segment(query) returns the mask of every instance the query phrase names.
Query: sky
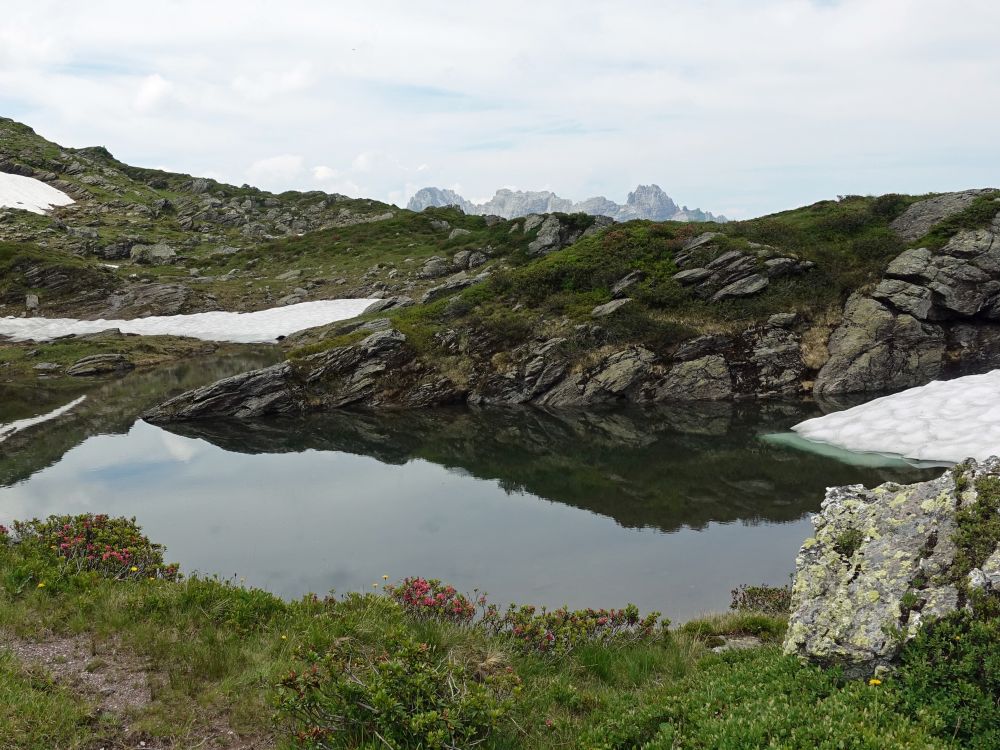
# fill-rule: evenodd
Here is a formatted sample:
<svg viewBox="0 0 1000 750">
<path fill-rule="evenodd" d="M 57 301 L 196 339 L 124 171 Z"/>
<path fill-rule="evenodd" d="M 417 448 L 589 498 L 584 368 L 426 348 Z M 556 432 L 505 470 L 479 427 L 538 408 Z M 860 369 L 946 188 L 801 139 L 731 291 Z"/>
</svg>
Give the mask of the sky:
<svg viewBox="0 0 1000 750">
<path fill-rule="evenodd" d="M 30 124 L 38 133 L 65 146 L 104 145 L 122 161 L 272 189 L 318 189 L 403 204 L 417 189 L 429 185 L 450 188 L 473 200 L 487 200 L 497 188 L 549 190 L 576 200 L 600 194 L 622 203 L 636 184 L 657 183 L 679 203 L 743 219 L 846 194 L 917 193 L 1000 185 L 1000 3 L 988 0 L 632 0 L 620 2 L 395 2 L 163 0 L 154 4 L 106 0 L 72 3 L 33 0 L 29 3 L 5 3 L 0 28 L 0 114 Z"/>
</svg>

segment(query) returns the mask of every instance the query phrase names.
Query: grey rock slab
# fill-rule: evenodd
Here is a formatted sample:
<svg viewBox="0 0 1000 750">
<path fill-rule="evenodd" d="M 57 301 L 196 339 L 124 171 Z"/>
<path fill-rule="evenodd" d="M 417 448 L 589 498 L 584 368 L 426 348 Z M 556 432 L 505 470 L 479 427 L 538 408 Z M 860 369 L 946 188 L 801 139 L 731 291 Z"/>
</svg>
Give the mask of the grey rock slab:
<svg viewBox="0 0 1000 750">
<path fill-rule="evenodd" d="M 617 299 L 594 307 L 591 312 L 591 316 L 597 318 L 604 317 L 613 313 L 632 302 L 632 298 L 627 298 Z"/>
<path fill-rule="evenodd" d="M 162 243 L 151 245 L 134 245 L 130 251 L 130 257 L 137 263 L 150 265 L 167 264 L 172 263 L 176 258 L 178 254 L 176 250 L 172 247 Z"/>
<path fill-rule="evenodd" d="M 712 354 L 700 358 L 675 363 L 661 383 L 657 385 L 653 401 L 663 401 L 718 400 L 728 398 L 733 394 L 732 377 L 724 356 L 720 354 Z"/>
<path fill-rule="evenodd" d="M 681 247 L 684 252 L 689 252 L 695 249 L 708 245 L 717 237 L 721 236 L 721 233 L 717 232 L 704 232 L 689 240 Z"/>
<path fill-rule="evenodd" d="M 759 274 L 753 274 L 728 284 L 718 291 L 712 297 L 712 301 L 718 301 L 731 298 L 739 298 L 751 296 L 759 293 L 765 289 L 770 282 L 766 276 Z"/>
<path fill-rule="evenodd" d="M 640 270 L 634 270 L 613 284 L 610 291 L 612 296 L 616 298 L 624 297 L 628 290 L 645 279 L 646 273 Z"/>
<path fill-rule="evenodd" d="M 842 323 L 832 334 L 828 343 L 830 357 L 820 370 L 814 388 L 816 395 L 827 394 L 883 391 L 922 385 L 940 376 L 945 349 L 944 334 L 940 325 L 919 320 L 908 313 L 895 313 L 877 300 L 856 293 L 847 302 Z"/>
<path fill-rule="evenodd" d="M 134 369 L 135 365 L 123 354 L 98 354 L 82 358 L 66 369 L 66 374 L 72 376 L 88 376 L 113 372 L 121 372 Z"/>
<path fill-rule="evenodd" d="M 673 279 L 684 285 L 690 285 L 698 283 L 707 279 L 713 275 L 712 271 L 706 268 L 691 268 L 674 274 Z"/>
<path fill-rule="evenodd" d="M 937 224 L 947 218 L 960 212 L 969 206 L 981 195 L 992 191 L 988 189 L 977 189 L 944 194 L 920 201 L 911 205 L 890 224 L 891 228 L 905 241 L 912 242 L 924 236 Z"/>
<path fill-rule="evenodd" d="M 393 309 L 398 309 L 408 307 L 415 304 L 413 299 L 404 295 L 397 295 L 378 300 L 370 305 L 364 310 L 364 314 L 380 312 Z"/>
</svg>

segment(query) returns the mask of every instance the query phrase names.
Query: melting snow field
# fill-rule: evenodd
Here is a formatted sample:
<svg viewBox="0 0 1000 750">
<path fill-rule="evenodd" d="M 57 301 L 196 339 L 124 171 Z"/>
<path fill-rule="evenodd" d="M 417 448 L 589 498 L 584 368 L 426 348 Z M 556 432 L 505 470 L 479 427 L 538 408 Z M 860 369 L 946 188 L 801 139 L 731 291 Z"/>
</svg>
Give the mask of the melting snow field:
<svg viewBox="0 0 1000 750">
<path fill-rule="evenodd" d="M 87 320 L 40 318 L 0 318 L 0 336 L 7 336 L 16 341 L 32 340 L 43 341 L 70 334 L 90 334 L 116 327 L 125 333 L 186 336 L 204 340 L 243 343 L 272 342 L 280 336 L 286 336 L 297 331 L 357 316 L 373 303 L 375 299 L 343 299 L 307 302 L 250 313 L 212 312 L 171 316 L 158 316 L 126 320 Z"/>
<path fill-rule="evenodd" d="M 852 408 L 802 422 L 791 428 L 805 438 L 853 451 L 892 454 L 921 461 L 957 462 L 969 457 L 981 460 L 1000 453 L 1000 369 L 988 373 L 932 383 L 880 398 Z"/>
<path fill-rule="evenodd" d="M 75 202 L 68 195 L 34 178 L 0 172 L 0 207 L 5 207 L 21 209 L 35 213 L 41 214 L 55 206 L 63 206 Z"/>
</svg>

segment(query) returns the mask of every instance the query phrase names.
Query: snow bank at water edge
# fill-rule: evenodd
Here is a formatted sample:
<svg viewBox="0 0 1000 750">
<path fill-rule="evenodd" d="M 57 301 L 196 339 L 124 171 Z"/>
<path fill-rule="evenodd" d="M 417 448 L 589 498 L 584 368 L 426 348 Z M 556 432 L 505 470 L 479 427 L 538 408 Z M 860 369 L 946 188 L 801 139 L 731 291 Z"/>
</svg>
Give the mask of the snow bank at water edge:
<svg viewBox="0 0 1000 750">
<path fill-rule="evenodd" d="M 307 302 L 250 313 L 212 312 L 183 315 L 150 317 L 128 320 L 90 320 L 0 317 L 0 336 L 7 336 L 16 341 L 32 340 L 43 341 L 70 334 L 87 334 L 117 328 L 126 333 L 185 336 L 204 340 L 243 343 L 272 342 L 280 336 L 286 336 L 294 332 L 354 317 L 361 314 L 375 299 L 342 299 Z"/>
<path fill-rule="evenodd" d="M 0 172 L 0 207 L 4 207 L 22 209 L 34 213 L 41 214 L 55 206 L 63 206 L 75 202 L 68 195 L 34 178 Z"/>
<path fill-rule="evenodd" d="M 969 457 L 982 461 L 991 456 L 1000 454 L 1000 369 L 985 374 L 963 377 L 948 381 L 939 381 L 880 398 L 843 411 L 804 421 L 791 429 L 810 440 L 833 445 L 853 451 L 893 454 L 920 461 L 957 462 Z"/>
<path fill-rule="evenodd" d="M 81 396 L 76 399 L 52 411 L 45 414 L 5 424 L 0 424 L 0 443 L 15 433 L 23 430 L 29 427 L 57 418 L 71 410 L 81 403 L 86 400 L 86 396 Z"/>
</svg>

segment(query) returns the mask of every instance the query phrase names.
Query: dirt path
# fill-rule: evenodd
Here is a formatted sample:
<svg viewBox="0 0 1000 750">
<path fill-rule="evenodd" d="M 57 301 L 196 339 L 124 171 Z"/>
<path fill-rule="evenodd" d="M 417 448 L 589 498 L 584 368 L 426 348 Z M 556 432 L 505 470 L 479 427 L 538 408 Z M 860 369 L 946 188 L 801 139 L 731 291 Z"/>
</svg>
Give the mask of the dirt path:
<svg viewBox="0 0 1000 750">
<path fill-rule="evenodd" d="M 45 670 L 56 683 L 69 689 L 94 708 L 96 714 L 110 714 L 120 722 L 120 733 L 106 744 L 95 745 L 92 750 L 252 750 L 268 750 L 274 746 L 271 738 L 241 736 L 231 729 L 223 715 L 215 716 L 208 726 L 195 727 L 183 740 L 172 741 L 151 737 L 144 733 L 133 731 L 129 723 L 153 702 L 151 684 L 160 677 L 149 670 L 143 660 L 114 642 L 96 642 L 87 636 L 48 636 L 42 640 L 34 641 L 15 637 L 8 633 L 0 632 L 0 650 L 8 651 L 27 667 Z"/>
</svg>

